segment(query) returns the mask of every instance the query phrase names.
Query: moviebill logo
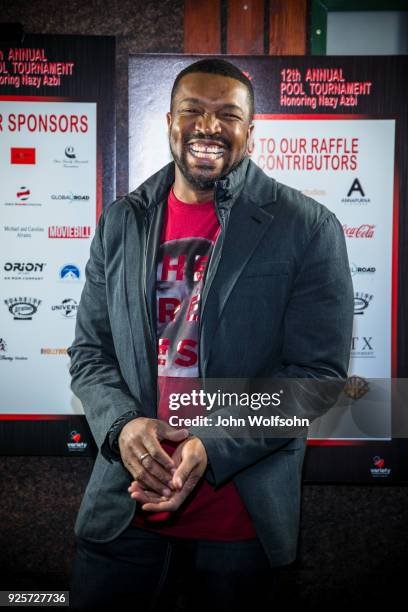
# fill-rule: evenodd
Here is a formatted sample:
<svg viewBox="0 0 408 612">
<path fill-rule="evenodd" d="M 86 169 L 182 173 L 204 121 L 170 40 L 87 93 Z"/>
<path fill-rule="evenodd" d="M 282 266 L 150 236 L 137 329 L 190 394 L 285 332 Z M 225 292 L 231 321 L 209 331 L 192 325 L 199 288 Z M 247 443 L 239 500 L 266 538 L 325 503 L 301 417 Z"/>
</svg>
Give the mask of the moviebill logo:
<svg viewBox="0 0 408 612">
<path fill-rule="evenodd" d="M 91 236 L 91 226 L 88 225 L 84 226 L 58 226 L 54 225 L 48 227 L 48 237 L 54 239 L 89 239 Z"/>
</svg>

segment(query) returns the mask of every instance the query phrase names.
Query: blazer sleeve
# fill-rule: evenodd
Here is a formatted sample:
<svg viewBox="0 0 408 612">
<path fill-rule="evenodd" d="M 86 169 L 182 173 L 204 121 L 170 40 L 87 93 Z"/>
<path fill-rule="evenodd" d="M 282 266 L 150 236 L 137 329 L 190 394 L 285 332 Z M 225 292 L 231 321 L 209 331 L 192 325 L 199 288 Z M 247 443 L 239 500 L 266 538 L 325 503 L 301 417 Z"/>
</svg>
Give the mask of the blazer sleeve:
<svg viewBox="0 0 408 612">
<path fill-rule="evenodd" d="M 351 342 L 354 305 L 352 284 L 344 234 L 338 219 L 332 212 L 320 224 L 313 234 L 306 248 L 300 268 L 294 282 L 283 320 L 284 329 L 281 362 L 281 367 L 270 374 L 269 378 L 294 379 L 314 378 L 322 380 L 335 378 L 340 384 L 330 389 L 335 392 L 323 394 L 310 393 L 310 385 L 302 385 L 296 380 L 291 398 L 297 405 L 290 408 L 291 413 L 311 420 L 322 415 L 334 404 L 347 376 Z M 240 438 L 231 436 L 226 428 L 221 437 L 217 426 L 217 437 L 211 435 L 206 427 L 189 427 L 190 433 L 199 437 L 204 443 L 209 461 L 209 466 L 205 475 L 208 481 L 216 487 L 222 485 L 244 469 L 284 446 L 294 438 L 282 438 L 256 437 Z M 234 406 L 217 410 L 217 415 L 225 416 L 234 415 Z"/>
<path fill-rule="evenodd" d="M 120 372 L 117 360 L 111 331 L 106 294 L 103 238 L 106 210 L 100 217 L 90 249 L 90 256 L 85 269 L 86 281 L 82 292 L 77 314 L 74 341 L 67 351 L 71 359 L 70 370 L 72 391 L 81 400 L 87 420 L 96 443 L 102 454 L 109 461 L 120 460 L 120 453 L 112 448 L 111 444 L 125 423 L 142 415 L 141 407 L 131 394 Z"/>
</svg>

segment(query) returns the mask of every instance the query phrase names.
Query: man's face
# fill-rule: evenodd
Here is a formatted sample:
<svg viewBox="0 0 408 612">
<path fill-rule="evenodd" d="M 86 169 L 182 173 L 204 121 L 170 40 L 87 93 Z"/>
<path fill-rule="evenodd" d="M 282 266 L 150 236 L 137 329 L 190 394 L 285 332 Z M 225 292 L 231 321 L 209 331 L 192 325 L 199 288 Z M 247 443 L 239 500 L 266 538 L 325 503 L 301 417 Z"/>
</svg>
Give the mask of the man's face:
<svg viewBox="0 0 408 612">
<path fill-rule="evenodd" d="M 246 85 L 235 79 L 218 75 L 199 73 L 190 73 L 180 80 L 174 99 L 172 111 L 167 114 L 170 149 L 177 166 L 190 186 L 199 190 L 207 190 L 213 187 L 215 181 L 229 173 L 244 158 L 248 139 L 253 129 L 251 122 L 249 97 Z"/>
</svg>

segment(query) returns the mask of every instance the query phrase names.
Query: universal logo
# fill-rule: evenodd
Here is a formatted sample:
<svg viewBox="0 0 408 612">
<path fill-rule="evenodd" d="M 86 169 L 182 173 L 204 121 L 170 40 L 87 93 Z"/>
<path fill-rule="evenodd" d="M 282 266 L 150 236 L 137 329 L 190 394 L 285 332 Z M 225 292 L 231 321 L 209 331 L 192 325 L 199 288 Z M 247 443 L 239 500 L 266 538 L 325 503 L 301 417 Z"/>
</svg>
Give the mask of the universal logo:
<svg viewBox="0 0 408 612">
<path fill-rule="evenodd" d="M 51 310 L 59 313 L 61 317 L 66 319 L 75 317 L 77 312 L 78 306 L 77 302 L 71 298 L 67 298 L 62 300 L 61 304 L 53 305 L 51 306 Z"/>
<path fill-rule="evenodd" d="M 74 430 L 70 432 L 70 439 L 71 441 L 67 443 L 67 447 L 69 451 L 82 451 L 86 449 L 87 447 L 87 443 L 85 442 L 81 442 L 81 434 Z"/>
</svg>

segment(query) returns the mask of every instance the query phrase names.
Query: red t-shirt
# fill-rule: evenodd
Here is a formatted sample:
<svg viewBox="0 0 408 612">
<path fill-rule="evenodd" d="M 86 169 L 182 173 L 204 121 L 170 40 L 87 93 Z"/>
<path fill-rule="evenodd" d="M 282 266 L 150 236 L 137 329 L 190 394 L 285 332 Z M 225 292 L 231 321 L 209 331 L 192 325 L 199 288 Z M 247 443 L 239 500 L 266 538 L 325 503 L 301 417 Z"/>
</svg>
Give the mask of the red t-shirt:
<svg viewBox="0 0 408 612">
<path fill-rule="evenodd" d="M 176 413 L 169 410 L 169 394 L 174 390 L 186 392 L 198 387 L 198 336 L 201 292 L 203 285 L 203 275 L 220 228 L 215 212 L 213 201 L 191 204 L 178 200 L 171 188 L 165 213 L 158 260 L 156 290 L 157 305 L 158 366 L 160 399 L 157 418 L 168 421 L 169 415 L 187 416 L 185 409 Z M 135 526 L 153 530 L 168 535 L 197 539 L 222 540 L 238 540 L 255 538 L 256 534 L 251 520 L 233 482 L 229 482 L 216 491 L 203 477 L 191 494 L 176 512 L 155 514 L 140 511 L 136 512 L 133 522 Z M 177 444 L 163 442 L 163 447 L 171 456 Z"/>
</svg>

